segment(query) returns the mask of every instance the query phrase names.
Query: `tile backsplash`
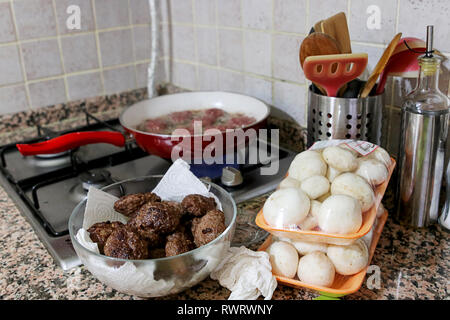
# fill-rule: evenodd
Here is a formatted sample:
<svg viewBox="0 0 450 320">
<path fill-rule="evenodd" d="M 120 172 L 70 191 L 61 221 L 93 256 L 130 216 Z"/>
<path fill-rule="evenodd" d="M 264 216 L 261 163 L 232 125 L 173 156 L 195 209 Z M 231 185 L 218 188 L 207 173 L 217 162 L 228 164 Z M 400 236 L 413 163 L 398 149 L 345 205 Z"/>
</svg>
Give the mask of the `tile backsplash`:
<svg viewBox="0 0 450 320">
<path fill-rule="evenodd" d="M 178 86 L 192 90 L 223 90 L 240 92 L 257 97 L 284 111 L 302 126 L 306 126 L 307 82 L 299 65 L 298 52 L 301 43 L 316 22 L 342 11 L 346 13 L 354 52 L 367 52 L 369 56 L 369 71 L 375 66 L 386 45 L 397 32 L 403 32 L 403 36 L 424 37 L 427 24 L 435 24 L 435 47 L 450 58 L 449 23 L 450 4 L 447 0 L 189 0 L 156 0 L 158 7 L 160 48 L 157 66 L 157 82 L 169 81 Z M 0 0 L 0 113 L 10 113 L 100 95 L 110 94 L 146 86 L 151 38 L 148 0 Z M 401 101 L 396 88 L 406 89 L 400 78 L 387 81 L 387 114 L 396 114 Z M 68 17 L 67 8 L 72 5 L 79 6 L 81 15 L 81 30 L 69 30 L 66 25 Z M 449 89 L 448 75 L 444 75 L 440 89 L 447 93 Z M 444 68 L 450 68 L 447 60 Z"/>
</svg>

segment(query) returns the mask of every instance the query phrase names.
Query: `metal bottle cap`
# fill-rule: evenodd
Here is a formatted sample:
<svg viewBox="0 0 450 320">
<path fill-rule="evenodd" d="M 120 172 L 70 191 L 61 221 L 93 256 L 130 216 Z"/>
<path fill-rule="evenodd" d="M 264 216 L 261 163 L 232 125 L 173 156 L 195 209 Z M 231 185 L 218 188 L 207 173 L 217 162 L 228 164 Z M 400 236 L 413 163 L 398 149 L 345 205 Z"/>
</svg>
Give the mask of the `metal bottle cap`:
<svg viewBox="0 0 450 320">
<path fill-rule="evenodd" d="M 243 179 L 242 174 L 238 169 L 231 167 L 224 167 L 222 171 L 221 181 L 223 185 L 231 187 L 236 186 L 237 186 L 243 183 Z"/>
</svg>

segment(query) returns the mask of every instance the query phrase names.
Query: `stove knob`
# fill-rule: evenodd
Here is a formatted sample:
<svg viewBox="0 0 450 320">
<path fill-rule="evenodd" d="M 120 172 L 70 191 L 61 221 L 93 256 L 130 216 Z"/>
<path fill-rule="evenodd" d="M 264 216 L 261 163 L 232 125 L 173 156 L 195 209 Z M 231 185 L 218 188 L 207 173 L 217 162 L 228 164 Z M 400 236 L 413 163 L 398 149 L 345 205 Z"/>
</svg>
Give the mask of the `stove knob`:
<svg viewBox="0 0 450 320">
<path fill-rule="evenodd" d="M 238 169 L 231 167 L 224 167 L 222 171 L 221 181 L 223 185 L 230 187 L 238 186 L 239 185 L 243 183 L 243 177 L 241 173 Z"/>
</svg>

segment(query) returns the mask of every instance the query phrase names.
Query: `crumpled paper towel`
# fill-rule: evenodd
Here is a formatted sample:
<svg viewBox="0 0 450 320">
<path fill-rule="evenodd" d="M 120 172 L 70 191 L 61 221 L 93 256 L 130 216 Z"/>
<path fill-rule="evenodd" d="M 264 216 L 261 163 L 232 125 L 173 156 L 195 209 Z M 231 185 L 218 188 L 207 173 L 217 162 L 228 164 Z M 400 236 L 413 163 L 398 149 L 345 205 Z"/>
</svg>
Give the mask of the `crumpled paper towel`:
<svg viewBox="0 0 450 320">
<path fill-rule="evenodd" d="M 243 246 L 239 247 L 231 247 L 223 260 L 210 275 L 211 279 L 218 280 L 221 285 L 232 291 L 229 300 L 255 300 L 261 295 L 265 296 L 265 300 L 270 300 L 274 291 L 277 286 L 277 282 L 271 271 L 272 267 L 267 253 L 263 251 L 256 252 Z"/>
</svg>

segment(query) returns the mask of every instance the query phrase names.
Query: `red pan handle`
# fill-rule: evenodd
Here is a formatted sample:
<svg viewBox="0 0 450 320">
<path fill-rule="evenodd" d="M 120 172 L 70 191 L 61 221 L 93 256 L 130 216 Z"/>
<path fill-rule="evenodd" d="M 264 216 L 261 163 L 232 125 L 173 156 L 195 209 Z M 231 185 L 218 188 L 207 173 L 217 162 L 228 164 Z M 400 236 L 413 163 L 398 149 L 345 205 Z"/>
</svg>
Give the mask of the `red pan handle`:
<svg viewBox="0 0 450 320">
<path fill-rule="evenodd" d="M 120 147 L 124 146 L 126 140 L 123 134 L 119 132 L 107 131 L 88 131 L 84 132 L 79 132 L 66 134 L 49 140 L 32 144 L 17 144 L 16 146 L 21 154 L 25 156 L 43 154 L 51 154 L 58 153 L 79 147 L 84 145 L 98 143 L 108 143 Z"/>
</svg>

